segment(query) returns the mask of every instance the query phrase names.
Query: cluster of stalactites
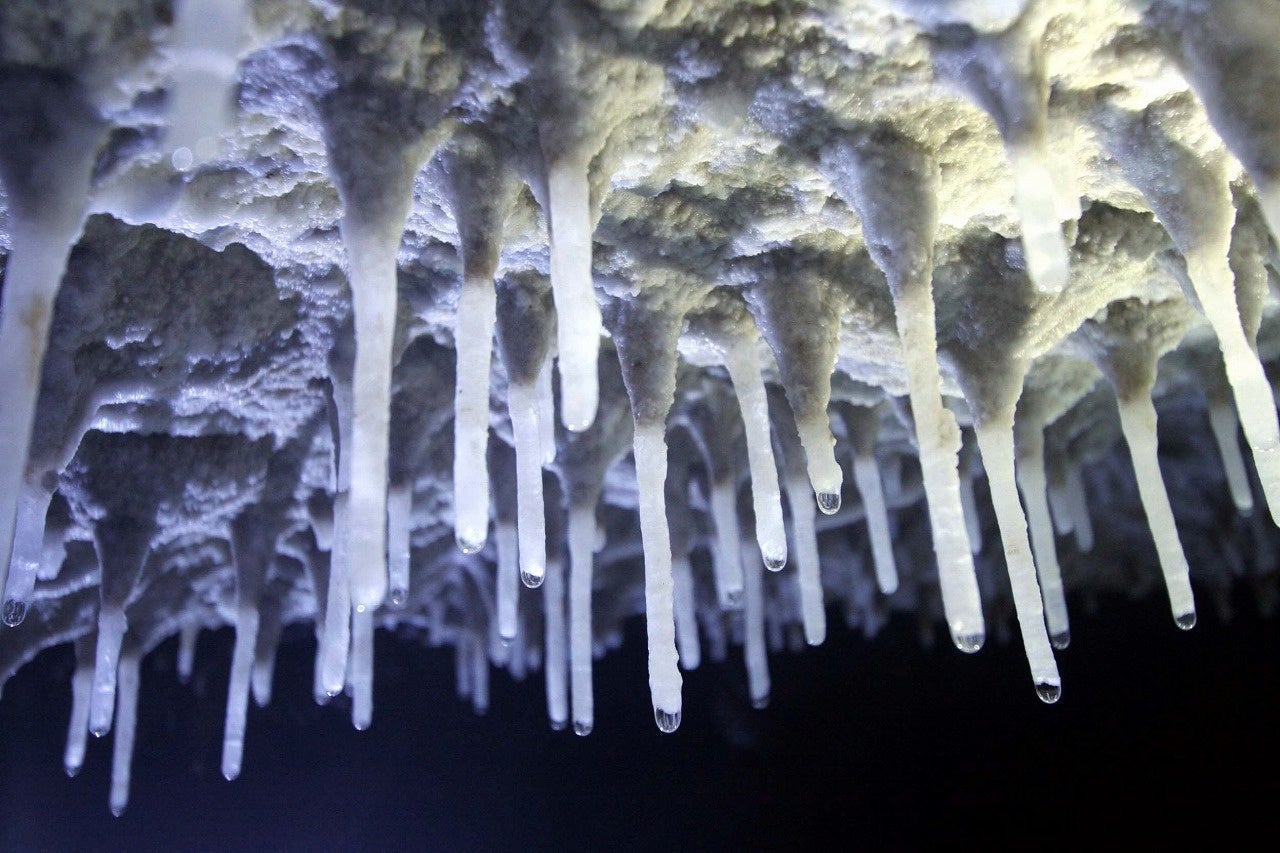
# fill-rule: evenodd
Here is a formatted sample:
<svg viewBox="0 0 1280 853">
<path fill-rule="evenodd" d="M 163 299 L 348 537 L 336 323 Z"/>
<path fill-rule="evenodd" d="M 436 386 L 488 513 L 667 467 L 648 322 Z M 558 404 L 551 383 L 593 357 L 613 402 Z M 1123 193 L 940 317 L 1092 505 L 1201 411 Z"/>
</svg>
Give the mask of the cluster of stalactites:
<svg viewBox="0 0 1280 853">
<path fill-rule="evenodd" d="M 629 450 L 637 483 L 652 702 L 657 726 L 672 732 L 682 717 L 681 671 L 700 662 L 699 632 L 723 639 L 719 612 L 741 610 L 751 696 L 762 705 L 769 696 L 765 643 L 772 622 L 763 571 L 794 565 L 794 602 L 805 641 L 819 644 L 825 635 L 826 599 L 817 541 L 823 513 L 842 522 L 843 451 L 848 452 L 881 595 L 899 586 L 886 488 L 876 455 L 881 399 L 862 407 L 831 406 L 843 306 L 840 289 L 819 281 L 794 289 L 764 278 L 733 294 L 727 321 L 707 324 L 704 342 L 727 374 L 736 409 L 710 397 L 691 415 L 677 399 L 680 335 L 702 308 L 700 301 L 619 300 L 608 324 L 620 362 L 614 404 L 630 411 L 629 448 L 598 429 L 612 365 L 601 365 L 602 295 L 593 284 L 591 172 L 600 141 L 559 147 L 547 133 L 533 179 L 548 227 L 550 283 L 498 278 L 503 222 L 515 198 L 515 167 L 490 139 L 449 148 L 463 271 L 457 318 L 454 499 L 457 544 L 465 555 L 480 552 L 494 527 L 496 574 L 472 587 L 473 621 L 456 635 L 460 691 L 484 708 L 490 659 L 525 668 L 519 583 L 542 590 L 545 638 L 540 646 L 552 723 L 592 730 L 593 572 L 602 541 L 598 513 L 606 471 Z M 390 416 L 396 333 L 397 258 L 418 172 L 440 142 L 434 125 L 384 126 L 374 148 L 357 115 L 322 110 L 333 175 L 344 205 L 341 231 L 353 297 L 354 353 L 333 356 L 332 503 L 311 514 L 326 570 L 314 573 L 318 697 L 352 690 L 354 723 L 363 729 L 372 718 L 373 626 L 412 598 L 413 485 L 389 482 Z M 946 621 L 955 645 L 967 653 L 982 647 L 986 630 L 972 554 L 981 544 L 959 426 L 944 401 L 932 284 L 939 173 L 935 154 L 894 128 L 882 127 L 828 144 L 819 156 L 821 170 L 862 221 L 869 249 L 891 292 Z M 1269 508 L 1280 515 L 1280 433 L 1270 386 L 1240 312 L 1228 254 L 1235 215 L 1225 155 L 1205 161 L 1168 138 L 1152 116 L 1111 111 L 1098 120 L 1110 154 L 1162 223 L 1184 259 L 1192 293 L 1220 342 L 1226 386 L 1214 385 L 1212 421 L 1239 508 L 1255 502 L 1234 432 L 1238 416 Z M 0 429 L 18 449 L 28 446 L 53 300 L 86 210 L 92 166 L 106 130 L 81 92 L 70 85 L 53 93 L 19 85 L 10 107 L 49 119 L 52 144 L 39 153 L 38 182 L 20 173 L 32 164 L 0 154 L 13 242 L 6 273 L 0 358 L 13 372 L 0 397 Z M 1070 635 L 1052 531 L 1073 530 L 1082 548 L 1093 539 L 1083 487 L 1071 464 L 1062 483 L 1046 473 L 1044 419 L 1014 416 L 1031 358 L 1025 351 L 981 375 L 959 368 L 988 481 L 1033 682 L 1041 699 L 1056 702 L 1062 687 L 1052 649 Z M 1044 29 L 1028 14 L 1005 33 L 938 41 L 938 67 L 958 78 L 997 121 L 1012 166 L 1027 274 L 1040 293 L 1054 294 L 1072 287 L 1063 224 L 1080 213 L 1048 159 L 1044 129 L 1048 90 L 1038 46 Z M 79 640 L 67 765 L 78 768 L 86 729 L 99 736 L 117 726 L 112 809 L 125 807 L 141 648 L 125 618 L 154 530 L 106 520 L 92 532 L 103 572 L 95 635 Z M 1121 422 L 1178 626 L 1196 622 L 1187 569 L 1156 457 L 1155 361 L 1176 340 L 1133 353 L 1096 316 L 1080 344 L 1116 388 Z M 178 10 L 172 164 L 182 170 L 208 157 L 227 116 L 245 4 L 187 0 Z M 280 534 L 273 520 L 249 513 L 230 524 L 236 633 L 222 767 L 230 779 L 240 771 L 248 693 L 266 701 L 278 616 L 264 614 L 263 594 Z M 0 579 L 7 577 L 5 620 L 21 622 L 44 556 L 25 548 L 10 562 L 15 524 L 45 526 L 41 505 L 20 505 L 25 455 L 0 456 Z M 1215 63 L 1222 53 L 1187 49 L 1189 75 L 1224 139 L 1251 170 L 1274 228 L 1276 185 Z M 701 504 L 710 535 L 716 607 L 700 607 L 692 565 L 689 513 L 672 511 L 677 500 Z M 495 334 L 503 367 L 513 452 L 491 446 L 489 391 Z M 563 520 L 551 525 L 543 473 L 548 466 L 563 476 Z M 725 448 L 725 435 L 741 433 L 746 465 Z M 194 631 L 183 627 L 181 665 L 189 671 Z M 692 425 L 684 434 L 667 432 L 673 408 Z M 215 12 L 216 27 L 193 26 Z"/>
</svg>

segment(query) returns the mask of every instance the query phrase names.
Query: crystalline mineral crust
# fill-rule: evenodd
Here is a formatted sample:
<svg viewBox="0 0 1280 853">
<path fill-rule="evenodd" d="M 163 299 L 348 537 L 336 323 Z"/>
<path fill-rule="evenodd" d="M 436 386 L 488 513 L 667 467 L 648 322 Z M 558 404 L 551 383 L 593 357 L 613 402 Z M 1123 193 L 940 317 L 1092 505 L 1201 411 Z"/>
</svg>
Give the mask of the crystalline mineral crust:
<svg viewBox="0 0 1280 853">
<path fill-rule="evenodd" d="M 74 642 L 78 661 L 66 762 L 76 771 L 87 735 L 116 729 L 112 810 L 126 808 L 141 656 L 176 634 L 186 675 L 200 630 L 235 626 L 222 772 L 240 774 L 248 697 L 269 702 L 275 648 L 284 625 L 314 625 L 316 700 L 350 691 L 356 727 L 372 722 L 373 632 L 396 627 L 457 649 L 459 691 L 484 710 L 490 668 L 544 669 L 551 726 L 592 731 L 591 660 L 644 613 L 655 723 L 668 732 L 681 722 L 681 672 L 743 645 L 753 703 L 769 701 L 768 648 L 793 635 L 820 644 L 832 614 L 873 634 L 893 610 L 940 622 L 965 653 L 1016 617 L 1037 695 L 1056 702 L 1073 597 L 1163 586 L 1176 625 L 1194 626 L 1197 597 L 1224 606 L 1233 583 L 1247 582 L 1274 606 L 1277 571 L 1271 518 L 1280 516 L 1280 439 L 1273 386 L 1280 334 L 1280 0 L 6 0 L 0 7 L 0 579 L 4 585 L 0 683 L 45 647 Z M 1158 415 L 1178 421 L 1175 453 L 1157 437 Z"/>
</svg>

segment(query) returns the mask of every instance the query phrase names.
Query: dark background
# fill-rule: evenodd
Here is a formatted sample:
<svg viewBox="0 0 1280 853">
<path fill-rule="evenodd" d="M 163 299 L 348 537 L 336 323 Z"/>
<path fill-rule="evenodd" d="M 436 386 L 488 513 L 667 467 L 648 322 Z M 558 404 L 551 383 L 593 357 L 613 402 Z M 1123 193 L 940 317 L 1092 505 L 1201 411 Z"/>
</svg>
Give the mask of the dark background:
<svg viewBox="0 0 1280 853">
<path fill-rule="evenodd" d="M 1220 843 L 1258 829 L 1270 837 L 1280 806 L 1280 620 L 1263 620 L 1243 597 L 1229 626 L 1203 607 L 1200 625 L 1187 635 L 1174 629 L 1162 599 L 1104 599 L 1095 617 L 1075 616 L 1072 647 L 1059 655 L 1066 689 L 1058 706 L 1043 706 L 1035 697 L 1019 646 L 995 644 L 969 658 L 943 644 L 922 650 L 915 622 L 899 618 L 870 642 L 836 622 L 824 647 L 771 657 L 773 706 L 761 712 L 750 709 L 739 655 L 686 676 L 684 723 L 674 736 L 656 732 L 648 705 L 642 624 L 632 621 L 624 648 L 597 664 L 595 733 L 586 739 L 548 729 L 540 674 L 518 684 L 495 672 L 489 715 L 478 718 L 453 695 L 453 654 L 379 632 L 373 728 L 361 734 L 351 729 L 348 706 L 318 708 L 310 697 L 312 641 L 301 631 L 286 636 L 270 709 L 251 708 L 243 776 L 229 784 L 219 774 L 220 738 L 232 636 L 230 629 L 202 636 L 193 684 L 181 687 L 173 673 L 176 644 L 170 640 L 145 661 L 131 805 L 120 820 L 109 814 L 110 737 L 92 743 L 81 776 L 69 781 L 61 769 L 72 661 L 69 646 L 47 652 L 12 679 L 0 704 L 0 841 L 5 849 L 447 849 L 489 850 L 941 848 L 998 839 L 1050 849 L 1075 841 L 1099 844 L 1127 837 L 1182 846 L 1207 829 Z"/>
</svg>

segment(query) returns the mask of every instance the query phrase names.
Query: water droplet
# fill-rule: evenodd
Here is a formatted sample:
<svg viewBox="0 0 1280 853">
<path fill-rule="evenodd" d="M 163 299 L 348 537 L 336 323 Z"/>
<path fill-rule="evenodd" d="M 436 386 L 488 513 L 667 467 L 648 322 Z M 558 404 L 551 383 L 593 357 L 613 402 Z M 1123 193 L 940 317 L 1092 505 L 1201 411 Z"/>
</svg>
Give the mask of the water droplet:
<svg viewBox="0 0 1280 853">
<path fill-rule="evenodd" d="M 837 492 L 818 492 L 817 497 L 818 508 L 825 514 L 830 515 L 835 513 L 841 508 L 841 495 Z"/>
<path fill-rule="evenodd" d="M 179 171 L 186 171 L 193 165 L 194 159 L 194 155 L 190 148 L 184 146 L 175 149 L 171 156 L 171 162 L 174 168 Z"/>
<path fill-rule="evenodd" d="M 499 642 L 502 648 L 506 649 L 511 647 L 514 641 L 514 634 L 510 636 L 499 634 Z"/>
<path fill-rule="evenodd" d="M 654 717 L 658 728 L 665 733 L 671 733 L 676 731 L 680 725 L 682 716 L 680 711 L 670 713 L 659 708 L 654 708 Z"/>
<path fill-rule="evenodd" d="M 972 654 L 978 652 L 983 646 L 985 642 L 985 632 L 975 632 L 977 633 L 952 634 L 954 646 L 962 652 L 968 654 Z"/>
<path fill-rule="evenodd" d="M 25 602 L 14 599 L 8 599 L 4 602 L 3 609 L 3 620 L 6 625 L 12 627 L 19 625 L 24 620 L 27 610 L 27 606 Z"/>
<path fill-rule="evenodd" d="M 1196 613 L 1194 611 L 1179 615 L 1175 617 L 1175 622 L 1178 628 L 1185 631 L 1192 629 L 1196 625 L 1197 619 Z"/>
<path fill-rule="evenodd" d="M 370 727 L 370 721 L 366 719 L 353 720 L 353 726 L 356 731 L 364 732 Z"/>
<path fill-rule="evenodd" d="M 751 701 L 752 707 L 758 710 L 762 710 L 767 708 L 770 702 L 770 693 L 766 693 L 761 696 L 752 696 Z"/>
<path fill-rule="evenodd" d="M 396 607 L 402 607 L 407 599 L 407 590 L 400 588 L 394 588 L 389 593 L 389 599 L 391 604 Z"/>
<path fill-rule="evenodd" d="M 556 732 L 564 731 L 567 726 L 567 720 L 562 720 L 550 719 L 550 728 Z"/>
<path fill-rule="evenodd" d="M 98 738 L 104 737 L 110 730 L 110 726 L 108 724 L 107 726 L 91 727 L 90 732 L 93 737 Z"/>
<path fill-rule="evenodd" d="M 576 735 L 584 737 L 590 734 L 593 730 L 593 723 L 588 721 L 581 721 L 575 720 L 573 724 L 573 730 Z"/>
<path fill-rule="evenodd" d="M 69 764 L 64 767 L 66 774 L 69 778 L 74 778 L 78 776 L 83 766 L 78 764 L 74 765 Z"/>
<path fill-rule="evenodd" d="M 541 586 L 545 576 L 540 572 L 536 574 L 522 570 L 520 576 L 523 583 L 527 588 L 535 589 Z"/>
<path fill-rule="evenodd" d="M 1047 704 L 1052 704 L 1057 702 L 1061 695 L 1062 690 L 1060 684 L 1041 683 L 1036 683 L 1036 692 L 1041 701 Z"/>
<path fill-rule="evenodd" d="M 782 555 L 764 555 L 764 563 L 766 568 L 770 571 L 779 571 L 785 567 L 786 563 L 786 554 Z"/>
<path fill-rule="evenodd" d="M 1059 632 L 1055 633 L 1050 636 L 1050 640 L 1053 647 L 1058 650 L 1063 650 L 1069 647 L 1071 639 L 1071 635 L 1069 630 L 1064 630 Z"/>
<path fill-rule="evenodd" d="M 721 610 L 736 610 L 742 608 L 744 600 L 744 589 L 731 588 L 725 590 L 722 596 L 721 605 Z"/>
<path fill-rule="evenodd" d="M 126 804 L 117 804 L 113 803 L 110 807 L 111 812 L 114 817 L 118 818 L 122 816 L 126 809 Z"/>
<path fill-rule="evenodd" d="M 455 539 L 458 549 L 465 554 L 474 554 L 481 550 L 484 544 L 484 540 L 471 540 L 461 537 Z"/>
</svg>

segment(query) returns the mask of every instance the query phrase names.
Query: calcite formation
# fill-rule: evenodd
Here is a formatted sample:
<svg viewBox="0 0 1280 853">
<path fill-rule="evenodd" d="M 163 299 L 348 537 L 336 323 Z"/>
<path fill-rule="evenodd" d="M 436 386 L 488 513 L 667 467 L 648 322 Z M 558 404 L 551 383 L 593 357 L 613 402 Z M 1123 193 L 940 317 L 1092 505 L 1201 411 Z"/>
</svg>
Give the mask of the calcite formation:
<svg viewBox="0 0 1280 853">
<path fill-rule="evenodd" d="M 544 669 L 551 726 L 592 731 L 591 660 L 619 638 L 624 619 L 645 615 L 654 721 L 667 732 L 681 723 L 681 673 L 742 643 L 754 703 L 769 701 L 767 649 L 789 635 L 820 644 L 831 608 L 872 634 L 894 610 L 943 621 L 960 651 L 978 652 L 993 625 L 1015 613 L 1036 693 L 1050 703 L 1062 693 L 1054 650 L 1069 644 L 1068 592 L 1144 588 L 1161 576 L 1177 626 L 1195 625 L 1197 592 L 1218 597 L 1244 576 L 1274 605 L 1276 568 L 1269 518 L 1280 517 L 1280 437 L 1270 372 L 1280 351 L 1280 0 L 6 0 L 0 7 L 0 363 L 0 586 L 4 587 L 0 682 L 49 645 L 76 644 L 66 769 L 80 768 L 87 735 L 116 730 L 112 809 L 126 807 L 141 656 L 176 634 L 180 674 L 189 675 L 200 630 L 235 626 L 222 772 L 240 774 L 249 694 L 269 702 L 274 652 L 284 625 L 314 624 L 316 700 L 350 691 L 356 727 L 372 722 L 373 632 L 394 627 L 457 649 L 459 691 L 484 709 L 490 666 Z M 1178 460 L 1157 453 L 1157 412 L 1191 425 Z M 1221 506 L 1256 546 L 1247 560 L 1222 526 Z M 1154 542 L 1148 574 L 1133 567 Z"/>
</svg>

